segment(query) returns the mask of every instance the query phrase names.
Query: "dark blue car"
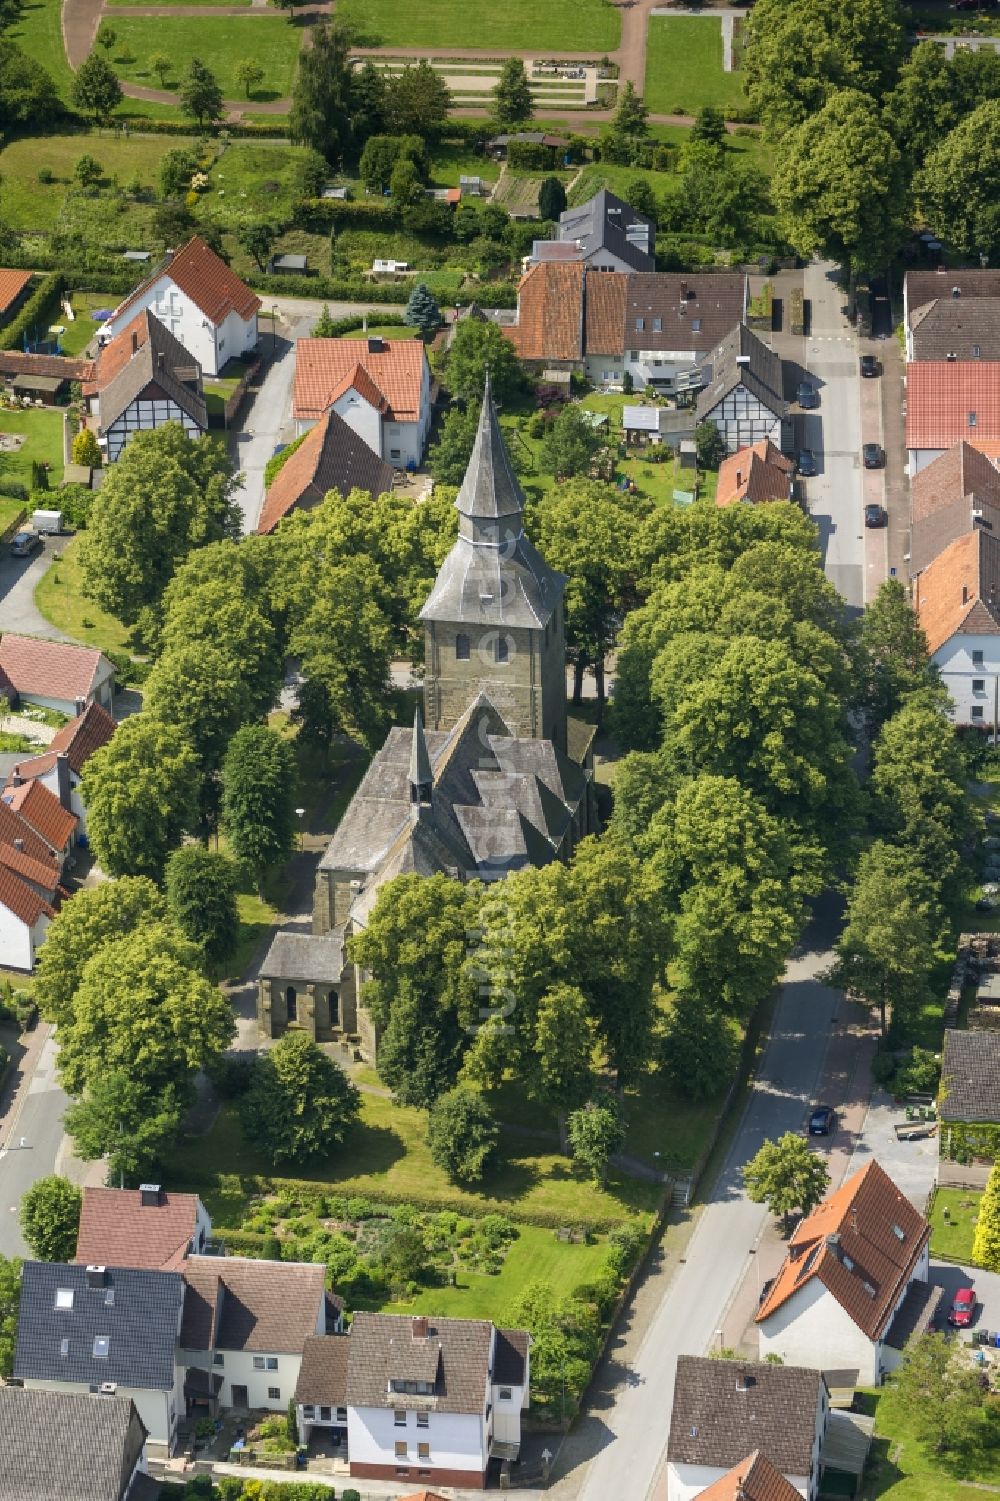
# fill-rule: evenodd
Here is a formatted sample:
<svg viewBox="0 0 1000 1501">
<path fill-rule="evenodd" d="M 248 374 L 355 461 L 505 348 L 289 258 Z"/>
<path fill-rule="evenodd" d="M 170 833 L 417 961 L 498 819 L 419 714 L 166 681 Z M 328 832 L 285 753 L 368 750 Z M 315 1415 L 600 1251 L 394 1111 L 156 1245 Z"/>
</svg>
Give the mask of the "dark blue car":
<svg viewBox="0 0 1000 1501">
<path fill-rule="evenodd" d="M 835 1129 L 836 1119 L 835 1111 L 827 1106 L 819 1106 L 812 1112 L 809 1122 L 809 1135 L 831 1135 Z"/>
</svg>

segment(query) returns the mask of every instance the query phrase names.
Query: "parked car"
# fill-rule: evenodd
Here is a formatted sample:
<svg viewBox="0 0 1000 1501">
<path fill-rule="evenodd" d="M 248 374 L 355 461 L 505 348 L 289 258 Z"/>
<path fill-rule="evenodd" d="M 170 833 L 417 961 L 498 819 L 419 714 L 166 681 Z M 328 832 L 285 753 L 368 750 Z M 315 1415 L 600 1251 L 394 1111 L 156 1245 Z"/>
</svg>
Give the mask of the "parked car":
<svg viewBox="0 0 1000 1501">
<path fill-rule="evenodd" d="M 812 409 L 819 406 L 819 395 L 817 389 L 808 382 L 803 382 L 798 385 L 797 398 L 799 406 L 805 409 Z"/>
<path fill-rule="evenodd" d="M 886 509 L 877 503 L 871 503 L 864 506 L 864 524 L 866 528 L 880 528 L 886 526 L 888 521 L 888 515 Z"/>
<path fill-rule="evenodd" d="M 877 469 L 883 466 L 885 456 L 880 444 L 868 443 L 863 446 L 863 460 L 865 469 Z"/>
<path fill-rule="evenodd" d="M 981 897 L 975 904 L 977 911 L 986 913 L 994 911 L 996 907 L 996 902 L 988 897 Z"/>
<path fill-rule="evenodd" d="M 27 557 L 42 545 L 42 538 L 38 533 L 28 530 L 23 530 L 16 533 L 10 545 L 10 555 L 17 558 Z"/>
<path fill-rule="evenodd" d="M 948 1323 L 956 1328 L 967 1327 L 972 1323 L 976 1308 L 976 1300 L 973 1288 L 961 1288 L 956 1293 L 948 1317 Z"/>
<path fill-rule="evenodd" d="M 862 378 L 876 378 L 880 373 L 879 363 L 876 357 L 869 354 L 865 354 L 860 357 L 860 370 Z"/>
<path fill-rule="evenodd" d="M 836 1121 L 836 1114 L 832 1107 L 826 1106 L 819 1106 L 812 1112 L 809 1122 L 809 1135 L 831 1135 L 835 1129 Z"/>
<path fill-rule="evenodd" d="M 806 449 L 799 451 L 797 465 L 799 474 L 804 477 L 811 477 L 817 475 L 817 467 L 813 451 Z"/>
</svg>

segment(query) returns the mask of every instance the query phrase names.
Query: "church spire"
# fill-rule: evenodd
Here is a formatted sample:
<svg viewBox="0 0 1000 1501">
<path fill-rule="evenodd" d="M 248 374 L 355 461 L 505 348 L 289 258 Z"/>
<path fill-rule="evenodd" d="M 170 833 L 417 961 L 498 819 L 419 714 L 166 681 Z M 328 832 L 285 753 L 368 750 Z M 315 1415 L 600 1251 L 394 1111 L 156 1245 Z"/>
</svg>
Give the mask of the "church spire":
<svg viewBox="0 0 1000 1501">
<path fill-rule="evenodd" d="M 498 545 L 521 535 L 523 528 L 523 493 L 510 463 L 494 405 L 490 377 L 487 371 L 484 395 L 475 442 L 466 472 L 454 505 L 461 515 L 459 533 L 474 542 Z"/>
<path fill-rule="evenodd" d="M 423 726 L 421 711 L 418 704 L 415 710 L 408 775 L 411 807 L 415 810 L 432 804 L 433 776 Z"/>
</svg>

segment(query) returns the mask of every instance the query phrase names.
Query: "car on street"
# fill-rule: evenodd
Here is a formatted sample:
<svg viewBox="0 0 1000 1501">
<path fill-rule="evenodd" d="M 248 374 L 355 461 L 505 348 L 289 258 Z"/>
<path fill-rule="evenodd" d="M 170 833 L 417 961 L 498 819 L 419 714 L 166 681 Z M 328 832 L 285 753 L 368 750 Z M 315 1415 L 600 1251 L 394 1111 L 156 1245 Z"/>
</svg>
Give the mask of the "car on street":
<svg viewBox="0 0 1000 1501">
<path fill-rule="evenodd" d="M 808 449 L 804 449 L 799 451 L 797 462 L 798 473 L 804 477 L 811 477 L 817 474 L 816 460 L 812 451 Z"/>
<path fill-rule="evenodd" d="M 809 1125 L 809 1135 L 831 1135 L 835 1129 L 836 1121 L 836 1114 L 832 1107 L 823 1105 L 815 1108 L 810 1116 Z"/>
<path fill-rule="evenodd" d="M 888 522 L 888 513 L 884 507 L 876 503 L 869 503 L 864 506 L 864 527 L 871 529 L 885 527 Z"/>
<path fill-rule="evenodd" d="M 42 538 L 37 532 L 23 530 L 16 533 L 10 545 L 10 555 L 16 558 L 22 558 L 30 556 L 34 551 L 42 546 Z"/>
<path fill-rule="evenodd" d="M 819 406 L 819 395 L 817 389 L 808 382 L 803 382 L 798 385 L 797 398 L 799 406 L 804 409 L 812 409 Z"/>
<path fill-rule="evenodd" d="M 879 374 L 879 363 L 875 356 L 868 354 L 860 356 L 860 370 L 862 378 L 876 378 Z"/>
<path fill-rule="evenodd" d="M 972 1322 L 976 1308 L 976 1302 L 974 1290 L 968 1287 L 959 1289 L 956 1293 L 948 1317 L 948 1323 L 952 1326 L 958 1328 L 968 1327 Z"/>
<path fill-rule="evenodd" d="M 863 460 L 865 469 L 874 469 L 881 468 L 884 463 L 884 452 L 880 445 L 875 443 L 868 443 L 863 445 Z"/>
</svg>

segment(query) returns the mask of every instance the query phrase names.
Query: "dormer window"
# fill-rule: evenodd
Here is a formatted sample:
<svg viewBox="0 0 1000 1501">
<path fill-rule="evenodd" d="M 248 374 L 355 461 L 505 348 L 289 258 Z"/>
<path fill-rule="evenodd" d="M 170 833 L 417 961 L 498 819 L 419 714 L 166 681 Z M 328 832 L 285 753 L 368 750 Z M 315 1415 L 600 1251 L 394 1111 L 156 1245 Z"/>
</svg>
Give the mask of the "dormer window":
<svg viewBox="0 0 1000 1501">
<path fill-rule="evenodd" d="M 107 1359 L 109 1355 L 110 1338 L 106 1335 L 99 1335 L 94 1337 L 93 1346 L 93 1358 Z"/>
<path fill-rule="evenodd" d="M 977 425 L 977 415 L 976 411 L 970 411 L 968 414 L 968 426 L 974 429 Z"/>
</svg>

